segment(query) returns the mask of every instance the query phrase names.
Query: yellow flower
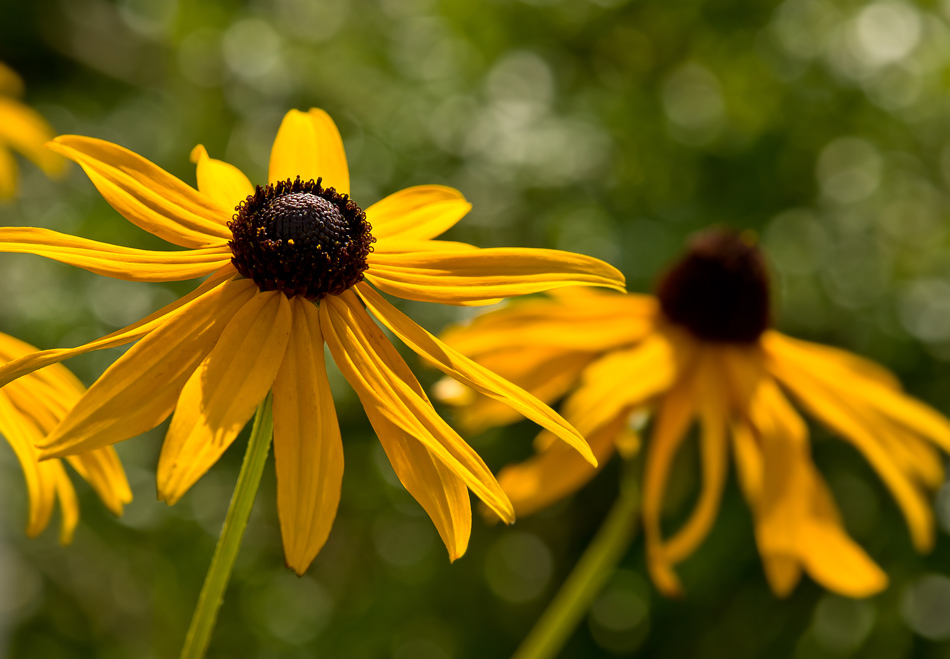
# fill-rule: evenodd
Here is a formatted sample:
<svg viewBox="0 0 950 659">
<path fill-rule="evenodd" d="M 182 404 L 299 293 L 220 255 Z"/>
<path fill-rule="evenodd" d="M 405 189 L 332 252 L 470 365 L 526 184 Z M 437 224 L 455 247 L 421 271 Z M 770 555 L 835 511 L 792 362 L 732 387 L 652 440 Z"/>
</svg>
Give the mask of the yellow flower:
<svg viewBox="0 0 950 659">
<path fill-rule="evenodd" d="M 0 200 L 11 199 L 15 194 L 18 177 L 18 169 L 10 149 L 15 150 L 31 160 L 48 175 L 56 175 L 62 172 L 66 161 L 57 154 L 43 148 L 45 143 L 53 137 L 54 132 L 45 120 L 35 111 L 17 100 L 23 94 L 23 83 L 17 74 L 4 64 L 0 62 Z"/>
<path fill-rule="evenodd" d="M 0 431 L 14 451 L 24 472 L 30 503 L 27 533 L 32 537 L 37 535 L 48 525 L 57 498 L 61 509 L 60 541 L 65 545 L 70 542 L 79 518 L 78 499 L 61 460 L 39 460 L 39 451 L 35 447 L 58 423 L 86 390 L 76 377 L 62 365 L 54 364 L 0 388 Z M 67 458 L 67 462 L 92 486 L 108 509 L 117 515 L 122 515 L 123 505 L 133 499 L 122 466 L 112 446 L 83 452 Z M 7 362 L 35 352 L 37 348 L 0 332 L 0 360 Z"/>
<path fill-rule="evenodd" d="M 788 595 L 804 570 L 821 585 L 848 596 L 866 596 L 886 587 L 886 575 L 845 532 L 829 490 L 811 459 L 807 428 L 788 397 L 857 449 L 870 463 L 893 494 L 905 516 L 916 548 L 927 551 L 934 542 L 933 522 L 926 492 L 943 482 L 942 460 L 936 448 L 950 450 L 950 422 L 936 411 L 902 393 L 894 377 L 876 364 L 840 350 L 794 339 L 770 329 L 768 276 L 759 250 L 741 235 L 715 230 L 695 236 L 685 257 L 666 274 L 656 296 L 611 294 L 590 289 L 564 290 L 550 297 L 528 300 L 488 314 L 444 334 L 446 343 L 550 403 L 577 385 L 562 404 L 562 413 L 587 439 L 602 466 L 616 450 L 628 454 L 638 449 L 637 421 L 654 414 L 645 462 L 643 512 L 650 572 L 660 588 L 671 595 L 681 591 L 673 566 L 693 553 L 710 530 L 719 507 L 731 448 L 741 487 L 754 515 L 756 539 L 770 585 L 777 595 Z M 536 511 L 582 487 L 597 472 L 542 434 L 536 443 L 540 453 L 523 463 L 505 468 L 498 477 L 520 516 Z M 694 420 L 702 428 L 698 435 L 703 485 L 690 519 L 667 541 L 661 533 L 661 508 L 671 464 Z M 459 421 L 471 430 L 514 421 L 517 416 L 445 379 L 436 386 L 440 398 L 460 405 Z"/>
<path fill-rule="evenodd" d="M 272 149 L 268 186 L 254 188 L 240 171 L 195 147 L 198 191 L 135 154 L 105 141 L 75 136 L 59 136 L 50 147 L 80 164 L 109 203 L 130 221 L 187 251 L 146 251 L 105 244 L 40 229 L 0 228 L 0 251 L 39 254 L 101 274 L 135 281 L 170 281 L 212 275 L 192 293 L 135 324 L 76 349 L 46 351 L 0 368 L 0 383 L 76 354 L 140 340 L 107 370 L 49 437 L 38 444 L 48 458 L 113 444 L 153 428 L 173 413 L 158 465 L 158 498 L 174 504 L 227 449 L 269 390 L 273 388 L 274 441 L 280 523 L 288 566 L 302 574 L 326 540 L 339 503 L 344 451 L 324 366 L 324 344 L 360 399 L 400 480 L 434 520 L 453 560 L 465 552 L 472 524 L 468 487 L 505 521 L 513 520 L 512 505 L 483 461 L 436 413 L 416 378 L 366 310 L 415 351 L 449 374 L 519 410 L 594 462 L 583 437 L 540 401 L 448 348 L 388 303 L 375 289 L 407 299 L 452 304 L 487 304 L 502 298 L 564 286 L 599 285 L 623 289 L 623 275 L 597 259 L 551 250 L 477 248 L 466 244 L 433 240 L 469 212 L 470 204 L 454 189 L 432 185 L 409 188 L 385 198 L 362 211 L 349 197 L 349 175 L 341 137 L 326 112 L 314 110 L 286 114 Z"/>
</svg>

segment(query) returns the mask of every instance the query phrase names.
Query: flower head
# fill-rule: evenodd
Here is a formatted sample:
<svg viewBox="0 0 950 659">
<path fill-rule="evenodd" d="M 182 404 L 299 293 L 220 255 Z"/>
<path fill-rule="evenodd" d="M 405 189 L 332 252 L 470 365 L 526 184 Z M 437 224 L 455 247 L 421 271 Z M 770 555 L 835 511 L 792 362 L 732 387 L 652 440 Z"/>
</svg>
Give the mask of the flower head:
<svg viewBox="0 0 950 659">
<path fill-rule="evenodd" d="M 11 151 L 15 150 L 31 160 L 48 175 L 56 175 L 62 172 L 66 161 L 57 154 L 43 148 L 46 142 L 53 137 L 54 132 L 45 120 L 35 111 L 18 100 L 23 93 L 23 83 L 19 76 L 10 68 L 0 62 L 0 200 L 11 199 L 15 194 L 18 177 L 18 168 Z"/>
<path fill-rule="evenodd" d="M 62 365 L 55 364 L 30 374 L 0 389 L 0 432 L 14 451 L 23 470 L 28 490 L 30 505 L 27 533 L 32 537 L 38 535 L 49 523 L 56 500 L 60 503 L 61 517 L 60 541 L 65 545 L 70 542 L 79 518 L 79 509 L 76 494 L 62 461 L 58 459 L 40 461 L 36 444 L 53 429 L 86 390 L 76 377 Z M 110 511 L 121 516 L 124 504 L 131 501 L 132 495 L 122 466 L 112 447 L 104 447 L 69 456 L 66 460 L 93 488 Z M 37 348 L 0 332 L 0 360 L 7 362 L 35 352 Z"/>
<path fill-rule="evenodd" d="M 944 482 L 940 449 L 950 450 L 950 422 L 928 406 L 902 393 L 894 377 L 876 364 L 837 349 L 793 339 L 769 328 L 769 283 L 761 253 L 747 235 L 713 229 L 694 237 L 684 257 L 663 276 L 656 296 L 610 294 L 590 289 L 564 290 L 483 315 L 469 325 L 446 332 L 445 342 L 550 403 L 568 393 L 562 407 L 565 418 L 584 434 L 602 466 L 614 452 L 633 453 L 639 448 L 641 438 L 630 422 L 651 413 L 654 421 L 646 445 L 643 510 L 650 571 L 657 585 L 668 594 L 681 590 L 673 566 L 693 553 L 710 530 L 717 513 L 731 453 L 743 492 L 754 515 L 756 539 L 771 588 L 780 596 L 789 593 L 804 571 L 825 587 L 846 595 L 864 596 L 885 588 L 886 576 L 845 531 L 827 486 L 811 459 L 807 426 L 793 405 L 793 401 L 858 450 L 879 474 L 904 512 L 915 546 L 924 551 L 933 544 L 933 523 L 926 492 Z M 541 433 L 536 457 L 503 469 L 498 478 L 520 516 L 534 512 L 581 488 L 597 472 Z M 693 514 L 671 539 L 663 538 L 660 512 L 671 464 L 693 423 L 697 424 L 703 483 Z M 515 420 L 515 414 L 444 379 L 436 389 L 446 401 L 457 403 L 461 424 L 474 430 Z"/>
<path fill-rule="evenodd" d="M 0 369 L 0 383 L 82 352 L 139 341 L 110 367 L 47 438 L 38 443 L 47 458 L 102 447 L 134 436 L 172 417 L 158 465 L 158 497 L 173 504 L 219 459 L 272 388 L 279 516 L 288 566 L 302 574 L 327 539 L 338 505 L 343 469 L 343 448 L 325 368 L 324 344 L 358 395 L 400 480 L 433 519 L 453 559 L 465 552 L 471 527 L 469 488 L 505 521 L 513 520 L 512 505 L 483 461 L 436 413 L 415 377 L 368 312 L 428 361 L 472 387 L 521 411 L 595 463 L 585 440 L 542 402 L 450 349 L 390 305 L 375 289 L 408 299 L 453 304 L 486 304 L 505 297 L 565 286 L 596 285 L 623 289 L 623 275 L 596 259 L 551 250 L 482 249 L 466 244 L 433 240 L 465 215 L 471 206 L 455 189 L 431 185 L 408 188 L 363 209 L 349 198 L 349 175 L 341 137 L 327 113 L 316 109 L 286 114 L 271 152 L 268 185 L 254 188 L 242 172 L 196 148 L 197 190 L 121 146 L 77 135 L 58 137 L 50 147 L 79 163 L 108 202 L 130 221 L 187 251 L 146 251 L 105 244 L 39 229 L 0 229 L 0 251 L 34 253 L 117 278 L 140 281 L 171 281 L 210 275 L 194 292 L 135 324 L 78 348 L 40 352 Z"/>
</svg>

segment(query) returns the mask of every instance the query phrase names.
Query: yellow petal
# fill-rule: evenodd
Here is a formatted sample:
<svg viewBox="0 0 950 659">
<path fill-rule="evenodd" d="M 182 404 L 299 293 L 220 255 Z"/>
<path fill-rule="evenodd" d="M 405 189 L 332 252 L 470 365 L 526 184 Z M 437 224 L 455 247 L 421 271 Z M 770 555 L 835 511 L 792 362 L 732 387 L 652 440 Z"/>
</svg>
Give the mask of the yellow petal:
<svg viewBox="0 0 950 659">
<path fill-rule="evenodd" d="M 16 379 L 42 368 L 87 352 L 124 345 L 137 340 L 151 332 L 173 318 L 188 311 L 197 300 L 236 275 L 232 265 L 228 264 L 199 286 L 196 290 L 139 321 L 99 339 L 75 348 L 67 349 L 53 349 L 35 352 L 13 360 L 0 367 L 0 387 L 4 386 Z"/>
<path fill-rule="evenodd" d="M 696 412 L 696 399 L 693 382 L 688 378 L 683 378 L 674 385 L 663 399 L 656 417 L 655 426 L 647 448 L 644 478 L 643 515 L 647 553 L 647 563 L 650 574 L 659 589 L 667 595 L 678 595 L 681 591 L 679 581 L 664 553 L 661 525 L 662 504 L 671 465 Z"/>
<path fill-rule="evenodd" d="M 292 331 L 284 357 L 273 384 L 274 454 L 277 478 L 277 499 L 281 532 L 287 565 L 299 575 L 304 573 L 327 540 L 340 500 L 344 463 L 343 447 L 332 395 L 327 378 L 324 357 L 324 343 L 317 307 L 311 302 L 296 296 L 291 302 L 293 314 Z"/>
<path fill-rule="evenodd" d="M 0 141 L 28 158 L 49 175 L 56 175 L 64 171 L 65 159 L 43 147 L 55 134 L 52 128 L 41 115 L 31 108 L 15 100 L 0 97 Z"/>
<path fill-rule="evenodd" d="M 448 304 L 492 303 L 501 298 L 540 292 L 560 287 L 585 285 L 610 287 L 623 291 L 624 277 L 619 271 L 602 261 L 590 257 L 556 250 L 509 248 L 496 248 L 471 251 L 426 252 L 396 254 L 374 253 L 369 256 L 370 267 L 366 274 L 368 280 L 383 291 L 407 299 Z"/>
<path fill-rule="evenodd" d="M 185 384 L 215 345 L 231 319 L 253 295 L 256 288 L 251 281 L 232 280 L 200 297 L 183 313 L 171 317 L 116 360 L 90 388 L 52 433 L 37 444 L 44 450 L 44 457 L 58 457 L 106 446 L 135 436 L 160 424 L 172 411 Z"/>
<path fill-rule="evenodd" d="M 71 543 L 75 529 L 79 520 L 79 503 L 73 486 L 60 461 L 48 461 L 55 469 L 55 492 L 60 505 L 61 517 L 61 527 L 59 540 L 62 545 L 67 545 Z"/>
<path fill-rule="evenodd" d="M 858 598 L 868 597 L 886 589 L 888 582 L 887 577 L 877 564 L 855 543 L 849 538 L 840 525 L 825 521 L 809 520 L 802 532 L 802 542 L 803 565 L 810 576 L 823 587 L 847 597 Z"/>
<path fill-rule="evenodd" d="M 841 349 L 797 339 L 772 330 L 765 333 L 762 337 L 761 342 L 769 352 L 776 352 L 787 355 L 791 358 L 809 363 L 811 367 L 844 374 L 850 378 L 870 379 L 883 386 L 896 390 L 902 389 L 898 379 L 887 369 L 872 361 Z"/>
<path fill-rule="evenodd" d="M 34 254 L 88 270 L 95 273 L 124 280 L 159 282 L 187 280 L 208 275 L 230 262 L 232 253 L 226 245 L 178 252 L 154 251 L 123 247 L 76 237 L 45 229 L 0 227 L 0 252 Z"/>
<path fill-rule="evenodd" d="M 26 482 L 30 505 L 27 533 L 30 537 L 35 537 L 48 525 L 55 501 L 56 469 L 54 462 L 38 462 L 38 453 L 33 445 L 42 435 L 32 422 L 19 414 L 5 394 L 0 391 L 0 433 L 4 436 L 16 455 L 23 471 Z"/>
<path fill-rule="evenodd" d="M 527 392 L 474 362 L 440 341 L 416 324 L 390 304 L 368 285 L 360 284 L 356 287 L 359 295 L 372 313 L 401 340 L 415 352 L 428 360 L 445 373 L 487 396 L 499 400 L 551 432 L 563 440 L 589 462 L 596 467 L 596 460 L 583 437 L 568 423 L 546 405 Z"/>
<path fill-rule="evenodd" d="M 514 514 L 510 502 L 485 464 L 475 451 L 440 418 L 427 399 L 420 385 L 395 349 L 369 317 L 353 293 L 348 291 L 340 296 L 328 296 L 320 305 L 321 325 L 334 360 L 361 400 L 371 423 L 381 416 L 421 443 L 466 483 L 469 488 L 506 522 L 513 522 Z"/>
<path fill-rule="evenodd" d="M 688 520 L 666 545 L 665 552 L 667 560 L 674 564 L 680 562 L 692 554 L 709 533 L 717 515 L 728 470 L 728 447 L 725 431 L 727 408 L 720 389 L 721 366 L 712 354 L 712 359 L 705 360 L 701 367 L 700 379 L 698 394 L 702 401 L 700 405 L 700 416 L 702 424 L 702 433 L 700 437 L 700 456 L 703 478 L 702 489 L 696 505 Z"/>
<path fill-rule="evenodd" d="M 420 442 L 380 414 L 374 414 L 370 417 L 382 445 L 397 476 L 406 489 L 421 505 L 435 525 L 447 549 L 450 561 L 454 561 L 466 552 L 471 532 L 472 518 L 470 498 L 465 482 Z"/>
<path fill-rule="evenodd" d="M 289 300 L 280 292 L 270 291 L 255 294 L 231 319 L 208 355 L 191 375 L 181 392 L 159 459 L 157 482 L 159 499 L 173 505 L 220 457 L 240 432 L 271 388 L 285 354 L 291 331 L 293 314 Z"/>
<path fill-rule="evenodd" d="M 47 146 L 80 164 L 106 201 L 128 220 L 147 231 L 171 243 L 184 247 L 195 248 L 222 245 L 231 239 L 231 233 L 226 224 L 231 218 L 231 212 L 207 196 L 195 190 L 167 172 L 140 156 L 120 146 L 101 140 L 80 136 L 67 135 L 58 137 Z"/>
<path fill-rule="evenodd" d="M 197 178 L 198 190 L 212 198 L 223 208 L 231 212 L 235 210 L 238 204 L 254 193 L 254 188 L 246 176 L 237 168 L 223 161 L 210 158 L 202 145 L 198 145 L 192 150 L 191 161 L 197 164 Z"/>
<path fill-rule="evenodd" d="M 107 508 L 115 515 L 121 515 L 123 511 L 123 505 L 132 501 L 132 494 L 124 470 L 114 449 L 110 446 L 68 457 L 67 461 L 94 490 Z"/>
<path fill-rule="evenodd" d="M 348 195 L 350 190 L 349 171 L 341 137 L 335 124 L 325 111 L 312 107 L 307 113 L 296 110 L 289 111 L 283 119 L 271 151 L 268 180 L 271 184 L 288 179 L 293 180 L 299 176 L 303 181 L 322 179 L 323 188 L 334 187 L 338 193 Z"/>
<path fill-rule="evenodd" d="M 609 460 L 614 452 L 616 436 L 621 432 L 626 420 L 625 415 L 615 419 L 588 437 L 591 448 L 598 462 L 599 467 L 592 466 L 566 445 L 561 443 L 553 443 L 541 452 L 521 463 L 507 466 L 499 472 L 499 481 L 514 506 L 516 513 L 520 518 L 543 509 L 580 489 L 590 481 Z"/>
<path fill-rule="evenodd" d="M 774 359 L 771 368 L 774 374 L 812 414 L 851 443 L 861 452 L 888 487 L 900 506 L 907 522 L 915 545 L 922 552 L 932 547 L 934 537 L 932 513 L 926 499 L 922 493 L 894 462 L 877 437 L 878 428 L 869 426 L 841 396 L 841 389 L 833 390 L 823 381 L 808 371 L 796 368 L 794 362 L 786 359 Z"/>
<path fill-rule="evenodd" d="M 394 254 L 424 252 L 429 251 L 439 252 L 456 251 L 475 251 L 481 248 L 467 243 L 438 240 L 424 240 L 393 238 L 389 238 L 381 242 L 377 242 L 374 246 L 374 251 L 380 253 Z"/>
<path fill-rule="evenodd" d="M 0 201 L 6 201 L 14 198 L 15 196 L 19 177 L 17 164 L 12 153 L 0 143 Z"/>
<path fill-rule="evenodd" d="M 460 192 L 452 188 L 436 185 L 424 185 L 404 189 L 385 198 L 366 209 L 366 216 L 372 227 L 373 236 L 377 238 L 380 248 L 390 239 L 403 240 L 427 240 L 439 236 L 457 223 L 471 209 L 471 205 Z"/>
</svg>

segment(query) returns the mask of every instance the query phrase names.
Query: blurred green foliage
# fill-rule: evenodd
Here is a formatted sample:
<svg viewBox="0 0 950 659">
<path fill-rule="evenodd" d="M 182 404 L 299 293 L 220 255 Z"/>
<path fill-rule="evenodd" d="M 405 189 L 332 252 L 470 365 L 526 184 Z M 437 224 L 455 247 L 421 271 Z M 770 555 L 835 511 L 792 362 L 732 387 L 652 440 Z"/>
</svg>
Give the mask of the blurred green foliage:
<svg viewBox="0 0 950 659">
<path fill-rule="evenodd" d="M 96 136 L 127 146 L 193 184 L 189 150 L 197 143 L 263 182 L 271 140 L 286 109 L 323 106 L 341 126 L 353 178 L 353 197 L 363 206 L 410 184 L 443 183 L 464 191 L 475 210 L 446 236 L 486 246 L 556 247 L 603 257 L 626 272 L 631 290 L 646 291 L 691 232 L 715 222 L 759 231 L 773 266 L 779 326 L 787 332 L 868 354 L 898 372 L 908 389 L 944 411 L 950 410 L 950 1 L 844 0 L 282 0 L 179 2 L 175 0 L 1 0 L 0 56 L 27 80 L 27 99 L 62 132 Z M 268 469 L 212 646 L 210 657 L 451 659 L 508 656 L 522 639 L 591 538 L 616 493 L 616 463 L 570 501 L 506 529 L 476 520 L 469 554 L 451 565 L 429 520 L 397 483 L 355 397 L 333 371 L 347 462 L 342 505 L 328 544 L 303 579 L 282 567 L 272 468 Z M 756 554 L 748 511 L 732 483 L 712 536 L 682 568 L 687 599 L 664 601 L 645 578 L 641 546 L 635 545 L 562 656 L 727 657 L 950 657 L 950 487 L 935 495 L 939 540 L 931 556 L 916 556 L 895 506 L 871 471 L 851 449 L 814 427 L 816 460 L 830 482 L 852 533 L 892 577 L 890 589 L 869 601 L 849 601 L 804 583 L 784 602 L 769 594 Z M 154 472 L 163 428 L 119 446 L 137 497 L 120 521 L 109 518 L 82 483 L 83 520 L 71 548 L 59 548 L 52 530 L 35 540 L 25 539 L 25 488 L 10 450 L 0 453 L 0 658 L 176 657 L 236 478 L 241 442 L 174 508 L 154 501 Z M 75 345 L 132 322 L 194 286 L 138 284 L 109 280 L 32 256 L 0 258 L 0 329 L 43 347 Z M 59 183 L 26 166 L 20 199 L 0 209 L 2 224 L 41 226 L 132 246 L 164 248 L 107 207 L 77 166 Z M 494 468 L 528 455 L 535 428 L 527 422 L 471 440 Z M 684 453 L 669 498 L 671 520 L 683 515 L 696 493 L 696 455 Z M 406 302 L 402 307 L 433 332 L 474 312 Z M 112 351 L 79 357 L 68 364 L 89 384 L 119 353 Z M 424 385 L 436 376 L 419 368 Z"/>
</svg>

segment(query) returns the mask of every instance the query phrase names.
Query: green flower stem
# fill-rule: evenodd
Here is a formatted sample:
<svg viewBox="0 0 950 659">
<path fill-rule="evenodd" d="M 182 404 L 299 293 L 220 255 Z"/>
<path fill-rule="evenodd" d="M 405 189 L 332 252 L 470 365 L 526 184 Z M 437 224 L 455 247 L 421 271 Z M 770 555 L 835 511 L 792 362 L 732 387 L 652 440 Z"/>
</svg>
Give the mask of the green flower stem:
<svg viewBox="0 0 950 659">
<path fill-rule="evenodd" d="M 272 394 L 268 394 L 257 409 L 247 449 L 227 515 L 198 602 L 181 654 L 181 659 L 201 659 L 205 656 L 215 625 L 219 609 L 234 566 L 262 476 L 273 435 Z"/>
<path fill-rule="evenodd" d="M 628 463 L 621 485 L 621 492 L 597 534 L 559 591 L 514 655 L 512 659 L 551 659 L 557 655 L 593 602 L 632 542 L 639 522 L 639 512 L 640 498 L 632 464 Z"/>
</svg>

